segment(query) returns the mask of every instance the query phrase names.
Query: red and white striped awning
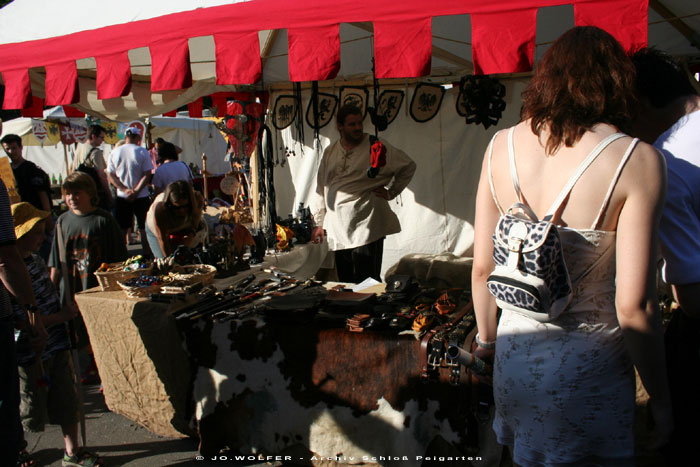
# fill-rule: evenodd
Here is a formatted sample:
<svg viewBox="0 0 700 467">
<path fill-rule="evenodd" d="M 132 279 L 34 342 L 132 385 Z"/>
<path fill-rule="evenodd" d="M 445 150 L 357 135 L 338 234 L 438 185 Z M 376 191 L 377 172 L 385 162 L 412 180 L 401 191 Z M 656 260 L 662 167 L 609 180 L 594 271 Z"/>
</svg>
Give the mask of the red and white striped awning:
<svg viewBox="0 0 700 467">
<path fill-rule="evenodd" d="M 373 53 L 378 78 L 410 78 L 430 75 L 433 52 L 432 20 L 437 17 L 470 14 L 471 36 L 462 38 L 471 44 L 472 60 L 474 72 L 487 74 L 529 71 L 534 61 L 537 13 L 539 8 L 573 4 L 575 25 L 597 25 L 610 32 L 628 49 L 647 45 L 648 0 L 316 0 L 164 1 L 122 0 L 111 5 L 101 2 L 16 0 L 0 11 L 0 70 L 6 88 L 3 109 L 27 108 L 33 95 L 45 98 L 45 105 L 77 104 L 76 108 L 91 109 L 96 101 L 105 101 L 129 95 L 135 82 L 146 82 L 151 94 L 162 94 L 158 100 L 144 93 L 141 105 L 159 114 L 173 95 L 181 95 L 199 80 L 208 81 L 219 89 L 235 89 L 235 85 L 260 83 L 262 77 L 260 31 L 286 29 L 288 37 L 288 81 L 318 81 L 335 79 L 341 67 L 340 23 L 370 23 L 373 27 Z M 148 48 L 150 63 L 135 69 L 130 50 Z M 213 55 L 208 72 L 197 72 L 198 63 L 207 61 L 207 54 Z M 92 62 L 92 74 L 79 72 L 79 63 Z M 101 102 L 97 113 L 109 114 L 109 102 Z M 196 47 L 207 43 L 211 50 L 201 53 Z M 204 91 L 191 90 L 192 101 Z M 20 19 L 20 13 L 27 14 L 32 7 L 33 14 Z M 34 73 L 38 67 L 43 67 L 46 73 Z"/>
</svg>

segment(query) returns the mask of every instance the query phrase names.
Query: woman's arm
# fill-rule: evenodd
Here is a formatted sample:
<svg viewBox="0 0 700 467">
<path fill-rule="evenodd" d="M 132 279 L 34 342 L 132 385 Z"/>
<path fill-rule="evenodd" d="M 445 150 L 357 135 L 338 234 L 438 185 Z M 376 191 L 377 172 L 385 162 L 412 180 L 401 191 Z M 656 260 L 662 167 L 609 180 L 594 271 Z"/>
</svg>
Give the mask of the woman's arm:
<svg viewBox="0 0 700 467">
<path fill-rule="evenodd" d="M 487 163 L 487 155 L 485 155 L 482 165 L 482 169 L 477 192 L 474 232 L 474 258 L 472 270 L 472 296 L 480 341 L 486 343 L 496 341 L 497 319 L 497 309 L 495 300 L 486 287 L 486 280 L 494 269 L 492 236 L 500 215 L 491 195 L 488 178 Z"/>
<path fill-rule="evenodd" d="M 163 202 L 158 202 L 154 208 L 154 232 L 153 232 L 157 239 L 162 252 L 165 257 L 169 256 L 173 251 L 169 236 L 169 230 L 165 227 L 165 223 L 163 217 L 168 215 L 167 213 Z"/>
<path fill-rule="evenodd" d="M 630 159 L 618 185 L 627 195 L 618 220 L 616 246 L 616 295 L 615 300 L 618 320 L 623 333 L 626 347 L 650 397 L 650 406 L 655 419 L 660 443 L 666 443 L 672 429 L 672 420 L 669 391 L 667 381 L 661 318 L 656 292 L 655 267 L 658 244 L 658 227 L 666 191 L 666 170 L 663 158 L 650 145 L 640 144 Z"/>
</svg>

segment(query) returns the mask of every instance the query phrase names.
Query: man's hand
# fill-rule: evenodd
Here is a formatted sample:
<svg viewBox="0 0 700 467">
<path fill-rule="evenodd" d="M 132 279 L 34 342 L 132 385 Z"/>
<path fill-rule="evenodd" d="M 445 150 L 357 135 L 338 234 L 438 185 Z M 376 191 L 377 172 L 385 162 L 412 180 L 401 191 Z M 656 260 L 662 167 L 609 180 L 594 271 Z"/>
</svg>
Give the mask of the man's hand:
<svg viewBox="0 0 700 467">
<path fill-rule="evenodd" d="M 373 192 L 376 196 L 384 199 L 387 200 L 389 199 L 389 194 L 388 190 L 382 187 L 381 188 L 377 188 L 373 190 Z"/>
<path fill-rule="evenodd" d="M 126 196 L 126 200 L 131 201 L 132 201 L 137 198 L 136 197 L 138 193 L 133 190 L 129 189 L 127 189 L 125 190 Z"/>
<path fill-rule="evenodd" d="M 325 233 L 322 226 L 316 226 L 312 231 L 311 235 L 312 243 L 317 244 L 323 243 L 325 237 Z"/>
</svg>

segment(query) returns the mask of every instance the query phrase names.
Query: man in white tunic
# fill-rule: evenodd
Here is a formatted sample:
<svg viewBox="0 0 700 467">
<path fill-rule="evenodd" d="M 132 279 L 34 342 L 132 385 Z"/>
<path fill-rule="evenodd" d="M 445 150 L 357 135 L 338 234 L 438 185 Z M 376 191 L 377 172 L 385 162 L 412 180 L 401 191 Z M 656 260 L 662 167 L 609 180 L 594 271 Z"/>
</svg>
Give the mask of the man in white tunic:
<svg viewBox="0 0 700 467">
<path fill-rule="evenodd" d="M 377 176 L 371 179 L 367 173 L 370 166 L 370 136 L 363 131 L 363 115 L 359 108 L 350 103 L 341 107 L 337 116 L 337 127 L 341 137 L 324 151 L 317 175 L 317 199 L 312 213 L 317 226 L 312 233 L 313 243 L 319 243 L 326 239 L 330 250 L 335 252 L 336 268 L 340 282 L 358 283 L 369 277 L 380 280 L 384 237 L 401 231 L 399 219 L 391 209 L 388 201 L 398 196 L 409 183 L 415 173 L 416 165 L 405 153 L 385 143 L 386 151 L 386 165 L 381 167 Z"/>
</svg>

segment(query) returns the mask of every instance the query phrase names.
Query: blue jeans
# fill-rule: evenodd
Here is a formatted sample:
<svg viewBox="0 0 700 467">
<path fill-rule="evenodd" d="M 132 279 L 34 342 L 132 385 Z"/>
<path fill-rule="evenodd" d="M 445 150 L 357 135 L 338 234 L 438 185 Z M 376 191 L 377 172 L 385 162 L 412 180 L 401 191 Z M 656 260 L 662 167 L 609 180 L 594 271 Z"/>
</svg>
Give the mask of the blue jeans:
<svg viewBox="0 0 700 467">
<path fill-rule="evenodd" d="M 19 404 L 20 400 L 18 372 L 15 348 L 13 317 L 0 318 L 0 457 L 4 465 L 12 466 L 16 465 L 20 444 L 23 438 L 23 433 L 19 416 Z"/>
<path fill-rule="evenodd" d="M 156 236 L 150 229 L 146 222 L 145 228 L 147 241 L 153 255 L 155 259 L 164 258 L 165 256 L 160 247 L 158 240 Z"/>
</svg>

